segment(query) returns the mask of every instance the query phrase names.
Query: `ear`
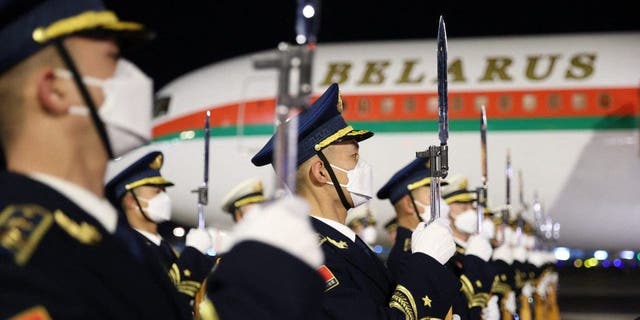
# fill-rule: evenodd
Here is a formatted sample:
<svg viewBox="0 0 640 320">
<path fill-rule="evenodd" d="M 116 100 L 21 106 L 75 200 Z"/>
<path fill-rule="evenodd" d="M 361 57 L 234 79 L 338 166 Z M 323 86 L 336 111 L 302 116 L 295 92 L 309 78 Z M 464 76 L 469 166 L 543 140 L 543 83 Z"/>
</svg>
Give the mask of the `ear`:
<svg viewBox="0 0 640 320">
<path fill-rule="evenodd" d="M 404 195 L 399 201 L 399 203 L 403 212 L 414 214 L 415 214 L 415 210 L 410 196 L 408 195 Z"/>
<path fill-rule="evenodd" d="M 64 92 L 72 92 L 74 82 L 59 78 L 55 76 L 53 70 L 50 68 L 45 68 L 37 74 L 36 88 L 37 92 L 37 97 L 41 105 L 48 113 L 55 114 L 66 114 L 71 104 L 68 100 L 69 95 Z"/>
<path fill-rule="evenodd" d="M 323 163 L 320 159 L 315 159 L 309 167 L 309 175 L 311 179 L 314 183 L 322 184 L 323 185 L 331 181 L 330 177 Z"/>
<path fill-rule="evenodd" d="M 125 211 L 129 209 L 136 208 L 137 208 L 137 204 L 136 204 L 134 199 L 130 192 L 126 192 L 121 201 L 121 204 L 123 208 Z"/>
</svg>

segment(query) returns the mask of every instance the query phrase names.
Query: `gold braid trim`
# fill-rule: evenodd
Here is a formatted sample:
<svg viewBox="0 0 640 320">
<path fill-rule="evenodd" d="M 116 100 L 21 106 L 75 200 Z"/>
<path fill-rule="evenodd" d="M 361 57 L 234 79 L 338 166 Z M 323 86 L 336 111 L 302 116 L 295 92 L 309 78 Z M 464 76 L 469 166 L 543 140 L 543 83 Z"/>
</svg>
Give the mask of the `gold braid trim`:
<svg viewBox="0 0 640 320">
<path fill-rule="evenodd" d="M 408 289 L 401 285 L 397 285 L 395 290 L 390 300 L 389 307 L 399 309 L 405 316 L 405 320 L 417 320 L 418 318 L 417 309 L 415 301 L 411 293 Z"/>
<path fill-rule="evenodd" d="M 501 281 L 498 275 L 496 275 L 493 282 L 492 287 L 490 291 L 492 293 L 504 295 L 509 294 L 507 293 L 511 291 L 511 287 L 506 283 Z"/>
<path fill-rule="evenodd" d="M 473 286 L 471 282 L 466 275 L 460 275 L 460 280 L 462 285 L 461 290 L 465 296 L 467 300 L 469 308 L 480 307 L 484 308 L 487 304 L 490 297 L 489 293 L 483 293 L 481 292 L 476 294 Z"/>
</svg>

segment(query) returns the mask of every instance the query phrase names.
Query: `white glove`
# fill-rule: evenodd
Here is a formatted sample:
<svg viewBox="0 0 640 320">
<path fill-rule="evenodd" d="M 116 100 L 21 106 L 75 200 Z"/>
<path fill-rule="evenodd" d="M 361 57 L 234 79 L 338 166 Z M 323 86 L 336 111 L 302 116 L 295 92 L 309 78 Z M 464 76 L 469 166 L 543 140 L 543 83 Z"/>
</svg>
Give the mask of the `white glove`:
<svg viewBox="0 0 640 320">
<path fill-rule="evenodd" d="M 515 247 L 518 243 L 517 235 L 516 233 L 511 227 L 507 226 L 508 227 L 504 228 L 504 242 L 513 247 Z"/>
<path fill-rule="evenodd" d="M 532 297 L 533 291 L 534 289 L 530 283 L 531 282 L 526 282 L 522 289 L 522 294 L 528 299 L 530 299 Z"/>
<path fill-rule="evenodd" d="M 550 278 L 548 273 L 546 273 L 539 281 L 536 287 L 536 292 L 542 299 L 546 299 L 547 289 L 550 283 Z"/>
<path fill-rule="evenodd" d="M 513 263 L 513 258 L 512 251 L 508 244 L 506 242 L 504 243 L 493 250 L 492 258 L 495 262 L 501 260 L 510 265 Z"/>
<path fill-rule="evenodd" d="M 192 247 L 196 249 L 202 253 L 205 254 L 212 244 L 210 235 L 207 230 L 201 229 L 190 229 L 186 236 L 185 245 Z"/>
<path fill-rule="evenodd" d="M 526 261 L 527 255 L 527 249 L 522 246 L 517 246 L 512 249 L 513 257 L 513 259 L 522 263 L 523 263 Z"/>
<path fill-rule="evenodd" d="M 484 236 L 480 235 L 473 235 L 468 239 L 465 251 L 465 255 L 473 255 L 478 257 L 486 262 L 490 259 L 493 251 L 490 242 Z"/>
<path fill-rule="evenodd" d="M 456 248 L 450 229 L 442 225 L 447 222 L 435 220 L 437 221 L 425 227 L 423 222 L 419 223 L 412 235 L 412 240 L 411 244 L 413 253 L 419 252 L 430 256 L 443 265 L 454 255 Z"/>
<path fill-rule="evenodd" d="M 514 291 L 510 291 L 507 296 L 505 302 L 505 309 L 511 314 L 516 314 L 516 304 L 515 295 Z"/>
<path fill-rule="evenodd" d="M 498 297 L 495 295 L 493 295 L 488 302 L 487 306 L 482 310 L 482 314 L 481 316 L 482 320 L 499 320 L 501 315 L 498 303 Z"/>
<path fill-rule="evenodd" d="M 481 226 L 481 235 L 485 237 L 486 239 L 490 240 L 494 238 L 495 236 L 495 224 L 489 219 L 484 219 Z"/>
<path fill-rule="evenodd" d="M 537 267 L 541 267 L 545 262 L 546 257 L 544 253 L 540 251 L 536 250 L 532 251 L 530 251 L 528 256 L 527 259 L 529 262 Z"/>
<path fill-rule="evenodd" d="M 558 278 L 559 280 L 558 273 L 556 272 L 552 272 L 549 274 L 550 280 L 549 279 L 551 285 L 556 286 L 558 283 Z"/>
<path fill-rule="evenodd" d="M 208 231 L 212 240 L 212 244 L 211 248 L 215 251 L 217 255 L 222 254 L 226 252 L 230 249 L 230 237 L 227 231 L 215 228 L 207 228 L 207 232 Z"/>
<path fill-rule="evenodd" d="M 236 224 L 232 232 L 232 245 L 248 240 L 263 242 L 280 249 L 300 259 L 316 270 L 324 261 L 322 250 L 318 244 L 317 234 L 312 227 L 309 216 L 310 208 L 307 202 L 296 196 L 290 196 L 278 200 L 272 203 L 262 205 L 248 212 L 238 224 Z"/>
</svg>

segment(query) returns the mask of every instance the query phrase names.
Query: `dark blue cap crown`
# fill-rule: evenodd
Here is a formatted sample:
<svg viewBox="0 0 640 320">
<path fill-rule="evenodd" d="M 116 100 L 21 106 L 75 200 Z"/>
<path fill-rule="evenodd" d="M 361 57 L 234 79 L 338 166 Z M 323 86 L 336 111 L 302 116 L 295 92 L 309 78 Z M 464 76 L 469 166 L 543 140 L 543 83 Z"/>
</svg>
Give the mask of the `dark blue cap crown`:
<svg viewBox="0 0 640 320">
<path fill-rule="evenodd" d="M 317 152 L 333 143 L 349 139 L 353 139 L 357 141 L 361 141 L 373 136 L 372 132 L 365 130 L 355 130 L 347 124 L 341 114 L 343 108 L 338 86 L 334 83 L 308 108 L 296 116 L 298 121 L 298 151 L 297 166 L 298 166 L 310 158 Z M 273 162 L 273 156 L 275 136 L 274 134 L 260 151 L 251 159 L 252 163 L 257 166 L 263 166 Z"/>
<path fill-rule="evenodd" d="M 164 161 L 162 152 L 155 151 L 147 154 L 130 165 L 110 180 L 105 187 L 105 194 L 107 198 L 115 207 L 119 207 L 121 198 L 129 191 L 141 186 L 149 185 L 156 186 L 172 186 L 173 183 L 161 176 L 160 170 Z"/>
</svg>

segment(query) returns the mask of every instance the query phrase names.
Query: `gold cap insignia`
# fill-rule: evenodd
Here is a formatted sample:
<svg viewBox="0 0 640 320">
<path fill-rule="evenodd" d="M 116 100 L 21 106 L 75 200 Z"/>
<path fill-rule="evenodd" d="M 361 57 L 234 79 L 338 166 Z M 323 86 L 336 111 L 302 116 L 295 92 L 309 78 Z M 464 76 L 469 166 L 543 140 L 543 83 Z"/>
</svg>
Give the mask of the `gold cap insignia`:
<svg viewBox="0 0 640 320">
<path fill-rule="evenodd" d="M 163 161 L 163 156 L 160 154 L 155 158 L 153 162 L 151 162 L 149 166 L 151 169 L 158 170 L 162 167 Z"/>
</svg>

